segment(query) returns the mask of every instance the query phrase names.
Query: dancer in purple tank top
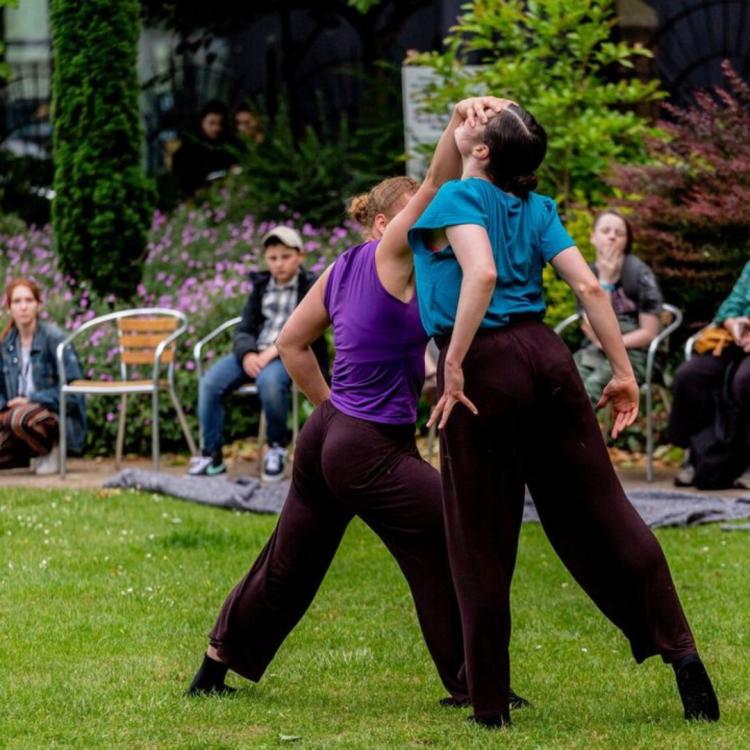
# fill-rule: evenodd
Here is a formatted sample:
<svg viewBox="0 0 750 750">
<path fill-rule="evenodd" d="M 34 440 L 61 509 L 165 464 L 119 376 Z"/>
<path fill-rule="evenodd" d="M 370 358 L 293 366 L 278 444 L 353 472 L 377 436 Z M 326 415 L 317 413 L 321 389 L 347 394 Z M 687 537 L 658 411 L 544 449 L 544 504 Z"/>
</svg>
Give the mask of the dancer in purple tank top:
<svg viewBox="0 0 750 750">
<path fill-rule="evenodd" d="M 365 206 L 358 202 L 373 239 L 346 251 L 318 280 L 286 325 L 276 345 L 289 372 L 317 408 L 303 428 L 296 447 L 290 491 L 274 533 L 247 575 L 231 592 L 210 635 L 210 646 L 189 690 L 190 694 L 230 692 L 224 681 L 228 668 L 253 681 L 259 680 L 282 642 L 307 610 L 333 558 L 349 522 L 356 514 L 381 538 L 398 563 L 410 587 L 424 639 L 449 696 L 440 702 L 446 706 L 468 705 L 461 622 L 449 568 L 442 514 L 439 472 L 420 458 L 414 439 L 418 398 L 424 377 L 424 353 L 427 340 L 417 308 L 407 231 L 444 181 L 459 174 L 460 156 L 453 142 L 453 130 L 464 121 L 486 120 L 506 105 L 505 100 L 487 97 L 460 101 L 437 148 L 428 176 L 421 187 L 406 178 L 389 179 L 371 191 Z M 309 347 L 331 324 L 337 354 L 330 390 Z"/>
</svg>

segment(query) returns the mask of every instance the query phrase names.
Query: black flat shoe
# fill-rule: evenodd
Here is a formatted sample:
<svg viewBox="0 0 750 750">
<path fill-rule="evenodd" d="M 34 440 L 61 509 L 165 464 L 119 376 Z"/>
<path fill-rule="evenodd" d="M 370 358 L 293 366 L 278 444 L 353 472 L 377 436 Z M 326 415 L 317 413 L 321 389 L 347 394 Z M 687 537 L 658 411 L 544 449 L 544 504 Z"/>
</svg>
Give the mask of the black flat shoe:
<svg viewBox="0 0 750 750">
<path fill-rule="evenodd" d="M 511 725 L 511 720 L 509 712 L 508 714 L 502 714 L 492 717 L 477 717 L 473 715 L 466 717 L 468 721 L 488 729 L 500 729 Z"/>
<path fill-rule="evenodd" d="M 718 701 L 713 686 L 700 657 L 696 656 L 680 666 L 675 666 L 675 673 L 678 689 L 684 708 L 684 717 L 688 720 L 718 721 L 720 714 Z"/>
<path fill-rule="evenodd" d="M 452 696 L 448 696 L 439 700 L 438 702 L 441 707 L 452 708 L 468 708 L 471 704 L 469 698 L 459 699 L 455 698 Z"/>
<path fill-rule="evenodd" d="M 517 694 L 511 690 L 509 693 L 509 708 L 512 710 L 517 710 L 526 707 L 532 707 L 530 701 Z"/>
</svg>

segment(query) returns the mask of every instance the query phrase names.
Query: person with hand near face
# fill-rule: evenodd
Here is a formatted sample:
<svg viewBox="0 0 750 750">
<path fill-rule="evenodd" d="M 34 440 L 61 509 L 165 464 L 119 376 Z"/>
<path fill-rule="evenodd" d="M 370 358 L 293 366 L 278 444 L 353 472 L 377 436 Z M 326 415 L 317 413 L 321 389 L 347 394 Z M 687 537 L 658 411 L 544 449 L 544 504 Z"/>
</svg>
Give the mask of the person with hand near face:
<svg viewBox="0 0 750 750">
<path fill-rule="evenodd" d="M 658 282 L 650 268 L 631 253 L 633 238 L 632 228 L 627 220 L 615 211 L 607 210 L 596 216 L 590 240 L 596 251 L 596 259 L 591 269 L 609 296 L 619 324 L 626 350 L 636 378 L 639 383 L 645 378 L 647 351 L 650 344 L 659 333 L 662 296 Z M 612 369 L 600 342 L 586 317 L 581 326 L 588 342 L 573 356 L 592 404 L 598 403 L 604 388 L 612 377 Z"/>
<path fill-rule="evenodd" d="M 11 281 L 6 288 L 5 303 L 11 319 L 0 337 L 0 469 L 23 467 L 35 460 L 35 473 L 42 475 L 58 472 L 59 457 L 57 449 L 59 433 L 59 379 L 55 348 L 65 339 L 65 334 L 53 324 L 40 320 L 41 294 L 38 285 L 30 279 L 18 278 Z M 67 440 L 73 451 L 83 447 L 86 426 L 85 403 L 82 395 L 73 395 L 68 399 Z M 69 382 L 83 377 L 79 360 L 73 347 L 69 346 L 65 351 L 65 372 Z"/>
</svg>

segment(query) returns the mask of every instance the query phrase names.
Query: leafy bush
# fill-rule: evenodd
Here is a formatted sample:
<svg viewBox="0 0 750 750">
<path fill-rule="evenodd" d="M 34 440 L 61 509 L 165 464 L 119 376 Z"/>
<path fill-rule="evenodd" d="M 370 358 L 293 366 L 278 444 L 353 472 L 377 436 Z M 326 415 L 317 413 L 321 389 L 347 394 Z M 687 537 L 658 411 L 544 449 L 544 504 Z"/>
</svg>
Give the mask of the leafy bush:
<svg viewBox="0 0 750 750">
<path fill-rule="evenodd" d="M 57 247 L 63 269 L 71 276 L 88 279 L 94 289 L 103 294 L 113 293 L 122 298 L 131 298 L 141 275 L 141 266 L 152 209 L 151 194 L 141 168 L 141 133 L 136 66 L 137 44 L 140 30 L 138 0 L 90 0 L 72 3 L 65 0 L 52 0 L 51 7 L 54 64 L 53 69 L 55 192 L 53 211 Z"/>
<path fill-rule="evenodd" d="M 368 190 L 381 179 L 403 172 L 403 146 L 400 118 L 386 118 L 384 112 L 366 117 L 360 127 L 352 128 L 346 118 L 342 119 L 335 129 L 326 127 L 321 134 L 309 126 L 296 138 L 286 107 L 282 105 L 262 144 L 252 144 L 238 153 L 240 172 L 231 175 L 220 188 L 215 188 L 208 196 L 221 192 L 219 204 L 224 206 L 229 192 L 229 218 L 237 218 L 249 212 L 266 217 L 278 216 L 279 207 L 291 206 L 314 225 L 326 225 L 339 221 L 348 200 L 356 194 Z"/>
<path fill-rule="evenodd" d="M 522 0 L 476 0 L 463 6 L 464 11 L 446 39 L 446 51 L 415 55 L 414 61 L 432 66 L 441 80 L 430 93 L 430 109 L 443 113 L 448 105 L 472 92 L 485 91 L 516 100 L 531 111 L 545 127 L 549 136 L 548 155 L 540 173 L 540 191 L 554 196 L 563 204 L 572 201 L 595 205 L 612 192 L 604 180 L 611 161 L 630 162 L 645 158 L 644 137 L 655 132 L 644 118 L 632 110 L 634 106 L 663 97 L 657 81 L 645 83 L 632 76 L 634 57 L 651 53 L 643 47 L 612 41 L 612 28 L 615 24 L 614 0 L 548 0 L 539 3 Z M 479 65 L 467 69 L 467 62 Z"/>
<path fill-rule="evenodd" d="M 188 316 L 190 327 L 178 346 L 176 372 L 177 390 L 196 438 L 197 380 L 192 359 L 193 344 L 222 322 L 239 314 L 252 287 L 245 274 L 258 269 L 261 259 L 260 239 L 272 225 L 248 215 L 237 221 L 228 221 L 226 209 L 206 204 L 196 207 L 182 206 L 170 218 L 158 212 L 153 216 L 143 280 L 137 288 L 139 306 L 159 305 L 180 310 Z M 51 229 L 34 227 L 18 235 L 0 235 L 0 279 L 18 275 L 34 277 L 45 294 L 43 314 L 70 331 L 99 314 L 128 306 L 111 295 L 98 294 L 86 283 L 64 274 L 56 260 Z M 331 259 L 360 239 L 354 226 L 320 229 L 297 218 L 293 224 L 302 232 L 308 255 L 306 266 L 319 273 Z M 90 428 L 85 449 L 87 454 L 113 455 L 115 441 L 119 398 L 99 396 L 88 401 Z M 107 379 L 115 375 L 118 349 L 114 327 L 91 335 L 78 346 L 86 378 Z M 125 451 L 150 454 L 150 407 L 148 398 L 132 397 L 129 401 Z M 227 411 L 226 434 L 230 440 L 253 433 L 259 410 L 239 398 Z M 167 395 L 162 395 L 161 436 L 164 449 L 187 450 Z M 207 365 L 231 349 L 231 334 L 206 351 Z"/>
<path fill-rule="evenodd" d="M 730 290 L 747 258 L 750 243 L 750 88 L 732 69 L 728 62 L 723 65 L 728 88 L 717 87 L 714 92 L 697 92 L 695 106 L 683 109 L 672 106 L 664 107 L 672 119 L 660 124 L 670 139 L 647 141 L 651 163 L 643 166 L 620 166 L 611 182 L 622 195 L 621 205 L 628 210 L 636 231 L 640 256 L 649 262 L 660 279 L 667 299 L 683 308 L 688 323 L 700 325 L 710 320 L 719 304 Z"/>
</svg>

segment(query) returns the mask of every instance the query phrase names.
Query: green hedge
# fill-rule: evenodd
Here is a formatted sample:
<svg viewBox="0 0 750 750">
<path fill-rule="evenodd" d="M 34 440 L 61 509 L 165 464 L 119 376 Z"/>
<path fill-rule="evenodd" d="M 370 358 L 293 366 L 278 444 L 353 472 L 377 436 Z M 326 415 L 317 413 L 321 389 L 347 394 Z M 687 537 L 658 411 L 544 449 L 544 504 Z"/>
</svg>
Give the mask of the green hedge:
<svg viewBox="0 0 750 750">
<path fill-rule="evenodd" d="M 51 7 L 54 70 L 53 77 L 55 192 L 52 215 L 58 252 L 63 270 L 70 276 L 89 280 L 93 289 L 103 294 L 113 293 L 122 298 L 131 298 L 140 279 L 143 254 L 152 213 L 152 193 L 141 168 L 141 134 L 136 66 L 139 25 L 139 0 L 87 0 L 83 2 L 52 0 Z"/>
</svg>

